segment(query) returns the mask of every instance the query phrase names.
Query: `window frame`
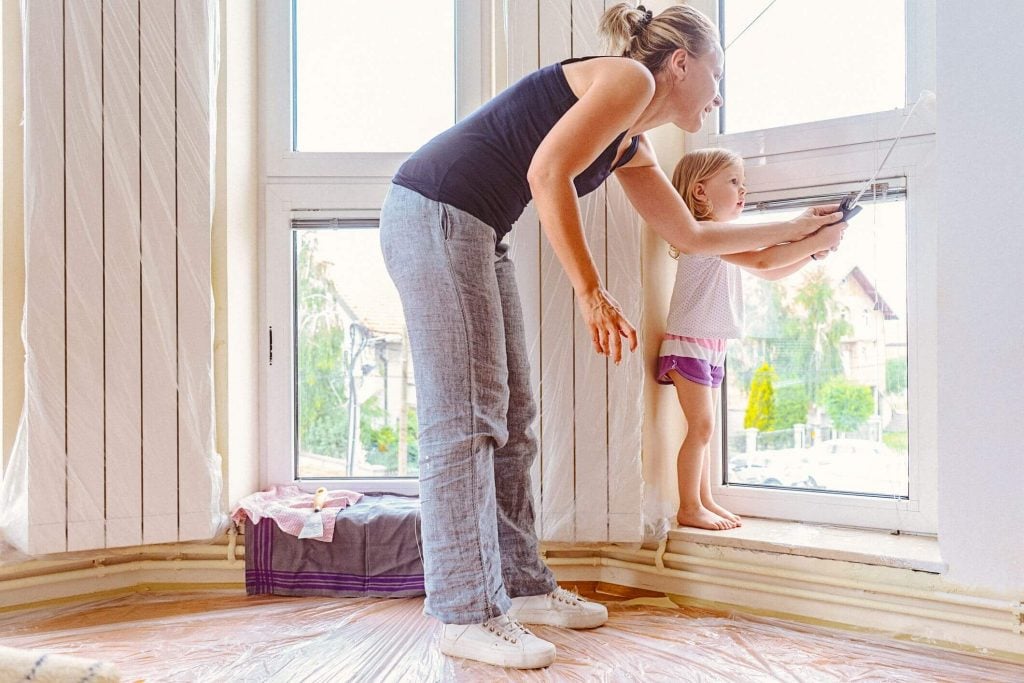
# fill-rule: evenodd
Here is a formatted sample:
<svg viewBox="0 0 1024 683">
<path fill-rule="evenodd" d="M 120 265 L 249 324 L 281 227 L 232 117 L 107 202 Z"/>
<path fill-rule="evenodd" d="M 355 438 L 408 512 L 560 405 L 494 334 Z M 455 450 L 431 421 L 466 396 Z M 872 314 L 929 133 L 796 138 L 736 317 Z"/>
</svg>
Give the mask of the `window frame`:
<svg viewBox="0 0 1024 683">
<path fill-rule="evenodd" d="M 292 8 L 295 0 L 262 0 L 260 21 L 262 50 L 260 54 L 261 67 L 262 143 L 263 169 L 266 177 L 313 177 L 390 178 L 408 155 L 403 153 L 300 152 L 292 149 L 293 134 L 292 97 L 292 65 L 293 45 Z M 471 0 L 450 0 L 455 3 L 456 69 L 456 120 L 460 120 L 479 106 L 491 92 L 491 70 L 490 66 L 491 22 L 490 3 L 482 3 Z"/>
<path fill-rule="evenodd" d="M 937 300 L 937 254 L 934 120 L 920 116 L 910 121 L 880 177 L 903 177 L 907 188 L 907 330 L 910 467 L 910 499 L 897 501 L 879 497 L 765 488 L 725 484 L 723 443 L 724 401 L 711 451 L 712 494 L 718 502 L 740 515 L 931 534 L 937 531 Z M 906 4 L 907 48 L 907 92 L 915 94 L 907 108 L 729 134 L 719 134 L 720 117 L 710 119 L 705 131 L 688 137 L 686 148 L 727 147 L 746 159 L 747 203 L 818 193 L 816 188 L 862 184 L 878 165 L 921 91 L 935 89 L 935 2 L 908 0 Z M 696 0 L 692 4 L 717 22 L 720 0 Z M 870 215 L 867 209 L 851 222 L 851 229 Z"/>
<path fill-rule="evenodd" d="M 297 218 L 349 218 L 376 221 L 394 173 L 408 155 L 391 153 L 339 153 L 297 152 L 292 149 L 291 73 L 292 42 L 292 0 L 261 0 L 259 23 L 261 46 L 259 80 L 261 118 L 260 137 L 262 206 L 260 248 L 260 486 L 297 485 L 309 490 L 321 485 L 357 491 L 383 491 L 409 495 L 419 494 L 416 478 L 296 478 L 293 448 L 295 415 L 293 337 L 292 221 Z M 453 0 L 456 8 L 456 117 L 460 119 L 480 106 L 493 92 L 491 5 L 470 0 Z"/>
</svg>

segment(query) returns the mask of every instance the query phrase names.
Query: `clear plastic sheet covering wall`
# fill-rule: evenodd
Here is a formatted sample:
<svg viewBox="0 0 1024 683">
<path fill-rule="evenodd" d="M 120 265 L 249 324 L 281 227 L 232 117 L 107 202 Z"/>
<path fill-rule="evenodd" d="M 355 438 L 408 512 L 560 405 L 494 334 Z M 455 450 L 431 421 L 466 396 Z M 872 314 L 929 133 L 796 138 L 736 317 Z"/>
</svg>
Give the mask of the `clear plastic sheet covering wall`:
<svg viewBox="0 0 1024 683">
<path fill-rule="evenodd" d="M 17 438 L 0 494 L 0 521 L 6 541 L 24 553 L 37 554 L 211 538 L 226 521 L 220 502 L 220 459 L 214 450 L 212 351 L 211 239 L 217 27 L 214 0 L 33 0 L 23 2 L 26 298 L 23 337 L 25 348 L 25 401 Z"/>
<path fill-rule="evenodd" d="M 542 412 L 535 425 L 542 449 L 532 472 L 539 538 L 549 543 L 638 542 L 642 537 L 641 421 L 645 376 L 649 374 L 641 350 L 626 354 L 618 366 L 595 353 L 585 325 L 579 314 L 568 279 L 542 233 L 531 204 L 511 232 L 511 256 L 516 265 L 531 360 L 533 388 Z M 514 82 L 536 68 L 575 56 L 603 54 L 596 27 L 604 10 L 604 0 L 544 0 L 517 5 L 505 13 L 508 33 L 508 83 Z M 581 200 L 581 212 L 587 241 L 606 287 L 622 307 L 626 318 L 639 329 L 642 312 L 640 222 L 614 177 L 603 186 Z"/>
<path fill-rule="evenodd" d="M 747 682 L 810 681 L 821 683 L 868 681 L 891 683 L 1007 683 L 1024 680 L 1024 667 L 875 636 L 831 630 L 770 619 L 728 615 L 692 608 L 676 608 L 665 598 L 649 598 L 609 604 L 609 623 L 595 630 L 583 631 L 533 626 L 534 633 L 556 644 L 558 658 L 549 668 L 532 671 L 505 669 L 442 655 L 436 646 L 441 624 L 422 614 L 422 599 L 310 598 L 251 597 L 213 592 L 122 596 L 0 615 L 0 630 L 7 646 L 45 651 L 113 663 L 124 681 L 310 683 L 333 683 L 341 681 L 658 681 Z"/>
</svg>

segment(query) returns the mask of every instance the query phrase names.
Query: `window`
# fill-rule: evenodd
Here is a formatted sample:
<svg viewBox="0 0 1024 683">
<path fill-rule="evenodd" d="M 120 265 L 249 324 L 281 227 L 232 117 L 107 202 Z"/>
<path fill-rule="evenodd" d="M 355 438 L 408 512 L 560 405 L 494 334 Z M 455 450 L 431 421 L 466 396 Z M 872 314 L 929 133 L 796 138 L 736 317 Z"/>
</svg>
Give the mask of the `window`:
<svg viewBox="0 0 1024 683">
<path fill-rule="evenodd" d="M 491 94 L 490 5 L 472 0 L 427 0 L 403 4 L 394 12 L 384 12 L 379 4 L 331 0 L 267 0 L 261 4 L 261 135 L 266 178 L 390 178 L 407 155 L 428 139 L 478 107 Z"/>
<path fill-rule="evenodd" d="M 260 83 L 264 197 L 262 311 L 264 325 L 261 412 L 262 485 L 334 481 L 348 489 L 417 493 L 417 424 L 413 374 L 398 297 L 383 267 L 376 222 L 391 178 L 408 153 L 480 105 L 491 92 L 490 5 L 469 0 L 423 0 L 383 14 L 379 5 L 331 0 L 267 0 L 261 4 L 261 56 Z"/>
<path fill-rule="evenodd" d="M 713 463 L 714 496 L 739 514 L 922 532 L 935 532 L 935 338 L 927 332 L 935 325 L 934 243 L 930 144 L 920 143 L 895 154 L 904 177 L 888 178 L 875 185 L 881 189 L 854 218 L 839 249 L 820 263 L 810 264 L 786 279 L 770 282 L 744 273 L 746 337 L 731 342 L 722 394 L 722 434 Z M 798 206 L 825 204 L 852 191 L 856 183 L 814 187 L 813 182 L 831 170 L 855 167 L 875 155 L 854 153 L 790 161 L 784 177 L 776 164 L 748 164 L 748 181 L 753 189 L 769 180 L 789 182 L 795 187 L 752 191 L 744 221 L 782 220 L 800 210 Z"/>
<path fill-rule="evenodd" d="M 375 222 L 358 220 L 342 221 L 294 220 L 292 234 L 294 337 L 294 389 L 292 397 L 295 407 L 295 472 L 299 479 L 354 477 L 371 478 L 417 476 L 417 428 L 412 366 L 409 356 L 400 300 L 382 260 Z"/>
<path fill-rule="evenodd" d="M 906 40 L 904 4 L 890 0 L 859 0 L 840 2 L 811 2 L 803 0 L 761 0 L 757 2 L 726 0 L 721 3 L 720 29 L 726 50 L 725 103 L 720 113 L 722 132 L 731 133 L 761 129 L 902 108 L 906 100 Z"/>
<path fill-rule="evenodd" d="M 294 0 L 294 22 L 295 28 L 293 72 L 294 96 L 293 150 L 308 152 L 408 153 L 455 122 L 455 3 L 451 0 L 407 3 L 384 19 L 379 5 L 367 2 L 339 2 L 335 0 Z"/>
<path fill-rule="evenodd" d="M 722 404 L 722 433 L 713 445 L 712 482 L 715 498 L 738 513 L 752 516 L 931 533 L 936 532 L 936 330 L 937 309 L 934 160 L 935 110 L 929 103 L 909 113 L 935 89 L 934 4 L 931 0 L 816 3 L 810 0 L 694 0 L 695 7 L 718 18 L 726 53 L 722 116 L 688 141 L 688 148 L 725 146 L 745 158 L 750 220 L 782 217 L 805 206 L 832 202 L 861 187 L 875 173 L 900 129 L 904 135 L 883 168 L 836 254 L 775 284 L 746 276 L 747 337 L 730 345 Z"/>
<path fill-rule="evenodd" d="M 744 338 L 730 342 L 727 380 L 724 391 L 725 417 L 725 483 L 731 485 L 766 486 L 906 499 L 909 495 L 906 293 L 907 267 L 905 193 L 889 182 L 887 196 L 867 203 L 838 251 L 820 263 L 809 264 L 798 273 L 776 282 L 743 273 L 747 325 Z M 787 220 L 799 210 L 754 207 L 740 221 Z M 828 197 L 818 197 L 805 202 L 824 203 Z"/>
</svg>

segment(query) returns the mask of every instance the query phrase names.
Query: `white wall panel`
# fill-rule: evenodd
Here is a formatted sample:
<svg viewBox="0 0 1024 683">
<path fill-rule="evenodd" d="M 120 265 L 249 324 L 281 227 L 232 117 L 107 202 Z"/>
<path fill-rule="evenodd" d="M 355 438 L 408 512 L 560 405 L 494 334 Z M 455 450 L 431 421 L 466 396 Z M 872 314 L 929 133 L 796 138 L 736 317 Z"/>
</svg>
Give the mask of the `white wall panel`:
<svg viewBox="0 0 1024 683">
<path fill-rule="evenodd" d="M 574 447 L 575 425 L 574 416 L 573 325 L 574 305 L 572 288 L 556 256 L 545 239 L 540 249 L 541 301 L 541 435 L 543 532 L 542 540 L 571 541 L 575 535 L 575 476 Z M 571 0 L 541 0 L 539 7 L 539 62 L 543 66 L 572 57 Z"/>
<path fill-rule="evenodd" d="M 106 470 L 107 546 L 139 545 L 142 539 L 141 442 L 141 351 L 140 316 L 141 309 L 140 224 L 139 63 L 138 3 L 131 0 L 106 0 L 103 4 L 103 105 L 104 115 L 103 178 L 104 252 L 104 309 Z"/>
<path fill-rule="evenodd" d="M 540 228 L 536 210 L 531 203 L 516 223 L 510 237 L 510 256 L 514 262 L 523 310 L 525 333 L 531 367 L 530 384 L 535 400 L 540 401 L 541 333 Z M 514 5 L 515 10 L 508 14 L 508 86 L 539 68 L 538 14 L 540 5 L 537 0 L 527 0 Z M 542 457 L 539 453 L 531 469 L 531 485 L 535 509 L 536 527 L 539 534 L 543 527 L 542 486 Z M 540 411 L 533 427 L 536 436 L 541 439 Z"/>
<path fill-rule="evenodd" d="M 609 370 L 609 360 L 595 352 L 589 330 L 576 304 L 572 306 L 574 318 L 574 421 L 576 425 L 574 457 L 575 523 L 575 537 L 577 541 L 605 541 L 607 536 L 608 490 L 608 418 L 607 385 Z M 606 189 L 603 185 L 579 201 L 585 236 L 602 281 L 607 284 L 606 262 L 607 252 L 606 225 Z M 574 58 L 600 54 L 597 26 L 604 9 L 603 0 L 573 0 L 572 15 L 572 48 Z"/>
<path fill-rule="evenodd" d="M 641 353 L 624 353 L 622 365 L 615 367 L 593 350 L 589 333 L 579 315 L 570 283 L 546 239 L 539 230 L 532 204 L 514 228 L 511 240 L 522 297 L 533 370 L 539 381 L 541 455 L 534 472 L 534 488 L 538 506 L 538 531 L 542 540 L 552 542 L 638 541 L 641 536 L 642 480 L 640 470 L 642 395 L 647 367 Z M 543 0 L 508 3 L 509 83 L 535 69 L 570 57 L 602 54 L 597 27 L 605 8 L 604 0 Z M 635 213 L 614 180 L 580 201 L 586 238 L 606 287 L 623 307 L 628 319 L 639 327 L 641 314 L 640 225 Z"/>
<path fill-rule="evenodd" d="M 173 542 L 178 539 L 177 489 L 167 484 L 178 480 L 178 449 L 177 420 L 168 418 L 177 413 L 177 267 L 176 201 L 175 34 L 167 28 L 175 26 L 175 0 L 147 0 L 140 5 L 141 133 L 142 172 L 141 183 L 142 315 L 142 467 L 143 539 L 145 543 Z"/>
<path fill-rule="evenodd" d="M 0 527 L 6 540 L 29 554 L 211 538 L 225 521 L 220 498 L 220 460 L 214 450 L 213 429 L 211 242 L 216 4 L 210 0 L 35 0 L 25 4 L 26 302 L 26 401 L 18 436 L 0 494 Z"/>
<path fill-rule="evenodd" d="M 97 179 L 103 178 L 102 25 L 102 4 L 100 0 L 83 0 L 65 5 L 64 32 L 65 60 L 66 183 L 66 252 L 65 267 L 67 279 L 66 337 L 67 371 L 67 537 L 69 551 L 100 547 L 105 544 L 104 403 L 96 397 L 102 395 L 104 380 L 104 236 L 103 193 L 97 191 Z"/>
<path fill-rule="evenodd" d="M 25 94 L 25 178 L 26 261 L 34 265 L 26 270 L 26 299 L 24 333 L 26 340 L 25 382 L 43 390 L 26 393 L 23 420 L 17 439 L 16 451 L 5 477 L 21 470 L 27 490 L 37 493 L 24 498 L 25 516 L 19 523 L 17 538 L 31 554 L 59 552 L 66 550 L 67 502 L 65 404 L 65 374 L 64 179 L 63 6 L 60 0 L 37 0 L 25 6 L 24 45 L 26 63 Z M 39 454 L 30 461 L 23 458 L 26 453 Z"/>
</svg>

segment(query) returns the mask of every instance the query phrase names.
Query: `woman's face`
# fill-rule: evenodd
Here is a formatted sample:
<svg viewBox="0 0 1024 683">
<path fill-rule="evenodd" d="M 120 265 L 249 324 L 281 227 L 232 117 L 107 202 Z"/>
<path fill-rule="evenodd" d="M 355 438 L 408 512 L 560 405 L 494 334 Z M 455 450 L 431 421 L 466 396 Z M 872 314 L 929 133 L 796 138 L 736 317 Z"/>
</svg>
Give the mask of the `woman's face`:
<svg viewBox="0 0 1024 683">
<path fill-rule="evenodd" d="M 675 123 L 680 128 L 688 132 L 694 133 L 700 130 L 708 114 L 722 105 L 722 99 L 719 93 L 719 84 L 722 77 L 724 65 L 724 57 L 720 48 L 716 44 L 715 49 L 699 57 L 680 51 L 685 55 L 681 64 L 677 62 L 675 72 L 680 81 L 676 84 L 675 91 L 679 98 Z"/>
<path fill-rule="evenodd" d="M 741 164 L 730 164 L 719 171 L 705 182 L 696 184 L 695 191 L 698 197 L 709 203 L 712 208 L 712 216 L 714 220 L 723 221 L 729 221 L 734 220 L 740 216 L 744 207 L 746 190 L 744 172 Z"/>
</svg>

